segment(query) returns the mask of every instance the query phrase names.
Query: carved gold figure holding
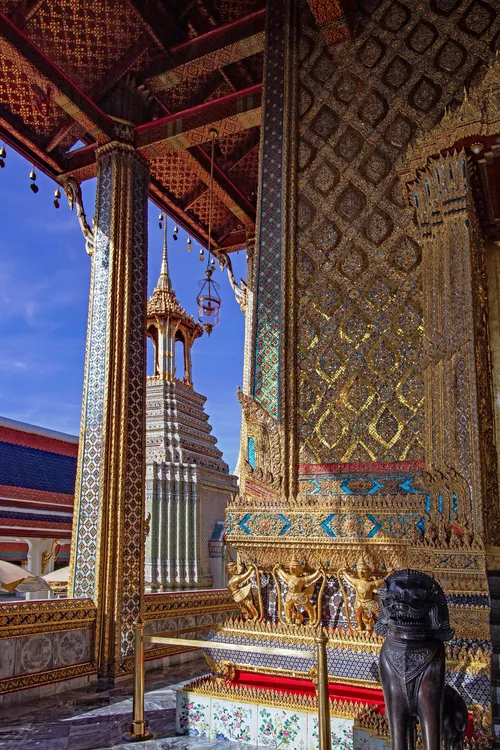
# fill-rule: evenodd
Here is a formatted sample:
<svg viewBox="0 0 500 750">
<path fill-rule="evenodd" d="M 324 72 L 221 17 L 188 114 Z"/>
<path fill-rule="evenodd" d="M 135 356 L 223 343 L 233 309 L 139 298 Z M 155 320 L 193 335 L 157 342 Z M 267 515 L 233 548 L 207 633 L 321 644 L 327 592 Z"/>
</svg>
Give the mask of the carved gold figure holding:
<svg viewBox="0 0 500 750">
<path fill-rule="evenodd" d="M 230 577 L 227 586 L 234 600 L 238 605 L 245 619 L 255 621 L 261 619 L 263 610 L 262 606 L 259 571 L 256 565 L 252 564 L 247 567 L 239 560 L 237 562 L 230 560 L 227 564 L 227 571 Z M 252 585 L 255 581 L 257 592 L 257 601 L 255 601 L 253 589 Z"/>
<path fill-rule="evenodd" d="M 381 577 L 376 574 L 369 560 L 363 554 L 358 561 L 354 572 L 347 569 L 341 569 L 338 573 L 339 584 L 343 595 L 347 619 L 350 627 L 353 628 L 350 620 L 347 596 L 341 579 L 344 578 L 355 590 L 354 610 L 356 621 L 356 630 L 361 631 L 365 630 L 372 632 L 378 613 L 378 602 L 375 593 L 382 585 L 388 572 Z"/>
<path fill-rule="evenodd" d="M 303 625 L 305 611 L 311 625 L 317 625 L 321 617 L 321 608 L 322 596 L 326 578 L 325 571 L 321 568 L 306 574 L 300 561 L 294 557 L 289 564 L 288 571 L 279 565 L 274 566 L 273 575 L 275 580 L 278 594 L 280 618 L 282 615 L 281 601 L 282 597 L 280 582 L 286 585 L 286 590 L 284 596 L 284 616 L 286 623 Z M 312 599 L 316 582 L 321 578 L 322 582 L 316 605 L 313 604 Z"/>
</svg>

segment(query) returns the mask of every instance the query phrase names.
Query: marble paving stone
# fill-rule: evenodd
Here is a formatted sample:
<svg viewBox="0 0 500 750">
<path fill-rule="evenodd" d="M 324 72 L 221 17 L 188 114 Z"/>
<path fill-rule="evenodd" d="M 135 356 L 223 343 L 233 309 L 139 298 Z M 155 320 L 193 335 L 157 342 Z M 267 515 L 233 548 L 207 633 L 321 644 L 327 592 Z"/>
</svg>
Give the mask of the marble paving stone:
<svg viewBox="0 0 500 750">
<path fill-rule="evenodd" d="M 130 727 L 132 707 L 132 680 L 123 681 L 111 688 L 103 688 L 96 682 L 70 692 L 54 694 L 34 702 L 2 707 L 0 711 L 0 749 L 19 750 L 103 750 L 109 748 L 130 748 L 145 747 L 149 750 L 157 750 L 171 748 L 193 750 L 231 750 L 232 743 L 209 742 L 175 736 L 175 716 L 176 690 L 192 679 L 206 673 L 206 663 L 192 660 L 189 664 L 151 673 L 146 676 L 146 694 L 145 699 L 146 719 L 155 736 L 154 740 L 143 743 L 129 743 L 123 740 Z M 30 696 L 37 697 L 29 691 Z"/>
</svg>

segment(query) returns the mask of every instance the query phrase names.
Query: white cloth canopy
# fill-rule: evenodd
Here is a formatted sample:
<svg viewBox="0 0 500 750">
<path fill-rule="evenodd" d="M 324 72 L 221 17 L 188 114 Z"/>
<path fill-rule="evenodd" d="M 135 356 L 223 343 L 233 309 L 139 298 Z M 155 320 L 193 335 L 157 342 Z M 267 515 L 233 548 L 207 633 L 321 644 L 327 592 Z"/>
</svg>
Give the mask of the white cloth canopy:
<svg viewBox="0 0 500 750">
<path fill-rule="evenodd" d="M 0 587 L 9 592 L 16 590 L 22 593 L 27 593 L 50 589 L 49 585 L 41 577 L 34 574 L 28 570 L 12 563 L 0 560 Z"/>
<path fill-rule="evenodd" d="M 43 576 L 44 581 L 48 583 L 67 583 L 69 576 L 69 566 L 66 566 Z"/>
</svg>

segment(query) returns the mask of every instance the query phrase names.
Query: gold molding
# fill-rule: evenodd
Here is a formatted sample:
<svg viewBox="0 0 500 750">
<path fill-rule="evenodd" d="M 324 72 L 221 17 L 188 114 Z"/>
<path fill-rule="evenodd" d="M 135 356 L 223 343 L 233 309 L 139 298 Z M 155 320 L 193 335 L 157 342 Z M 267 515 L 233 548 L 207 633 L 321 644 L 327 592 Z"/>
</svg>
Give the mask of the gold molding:
<svg viewBox="0 0 500 750">
<path fill-rule="evenodd" d="M 227 590 L 203 590 L 203 592 L 197 591 L 191 591 L 145 594 L 144 599 L 144 609 L 143 616 L 146 621 L 166 619 L 182 616 L 189 616 L 223 612 L 231 613 L 237 610 L 231 595 Z"/>
<path fill-rule="evenodd" d="M 0 680 L 0 695 L 40 686 L 84 676 L 96 674 L 96 666 L 89 662 L 36 673 L 23 675 L 7 679 Z"/>
<path fill-rule="evenodd" d="M 91 628 L 95 625 L 97 610 L 91 599 L 65 599 L 61 600 L 43 600 L 0 605 L 0 638 L 20 637 L 37 634 L 58 632 L 86 628 Z"/>
<path fill-rule="evenodd" d="M 299 679 L 306 679 L 311 680 L 311 676 L 310 672 L 302 672 L 298 670 L 291 670 L 269 667 L 261 668 L 263 667 L 247 664 L 231 663 L 232 666 L 239 670 L 262 674 L 264 671 L 266 675 L 275 675 L 285 677 L 291 677 Z M 365 680 L 333 675 L 329 674 L 328 679 L 329 684 L 333 685 L 338 684 L 343 684 L 351 685 L 355 687 L 362 687 L 376 689 L 381 689 L 381 684 L 376 681 Z"/>
</svg>

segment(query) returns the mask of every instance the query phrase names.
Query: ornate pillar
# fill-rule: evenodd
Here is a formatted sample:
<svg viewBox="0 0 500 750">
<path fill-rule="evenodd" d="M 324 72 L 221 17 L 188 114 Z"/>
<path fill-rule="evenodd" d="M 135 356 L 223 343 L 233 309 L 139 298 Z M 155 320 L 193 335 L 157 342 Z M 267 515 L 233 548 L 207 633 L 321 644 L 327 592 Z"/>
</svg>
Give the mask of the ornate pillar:
<svg viewBox="0 0 500 750">
<path fill-rule="evenodd" d="M 427 512 L 432 521 L 454 522 L 461 532 L 490 544 L 497 544 L 500 537 L 496 454 L 492 410 L 487 320 L 487 308 L 483 243 L 471 193 L 469 168 L 464 151 L 431 160 L 414 185 L 414 198 L 423 241 L 424 345 L 424 369 L 426 430 L 426 465 L 429 487 Z"/>
<path fill-rule="evenodd" d="M 98 669 L 101 677 L 112 677 L 128 670 L 133 652 L 133 624 L 141 609 L 144 549 L 143 544 L 144 454 L 146 351 L 145 342 L 147 274 L 147 221 L 148 167 L 131 145 L 113 142 L 99 149 L 97 155 L 96 225 L 95 225 L 78 470 L 75 492 L 75 505 L 69 595 L 93 597 L 98 609 L 96 641 Z"/>
</svg>

